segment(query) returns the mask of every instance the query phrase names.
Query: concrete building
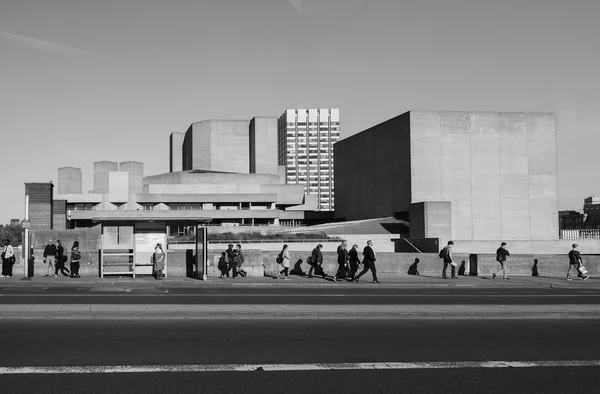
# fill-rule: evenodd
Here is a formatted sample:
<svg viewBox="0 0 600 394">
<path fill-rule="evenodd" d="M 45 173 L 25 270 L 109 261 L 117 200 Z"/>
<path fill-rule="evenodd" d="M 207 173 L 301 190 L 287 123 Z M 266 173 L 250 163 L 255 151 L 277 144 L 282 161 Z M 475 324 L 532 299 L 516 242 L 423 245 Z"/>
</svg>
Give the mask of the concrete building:
<svg viewBox="0 0 600 394">
<path fill-rule="evenodd" d="M 182 166 L 184 171 L 195 170 L 241 173 L 250 173 L 249 155 L 249 120 L 207 120 L 191 124 L 185 134 L 182 149 Z"/>
<path fill-rule="evenodd" d="M 63 167 L 58 169 L 58 181 L 59 187 L 58 194 L 82 194 L 82 174 L 81 169 L 73 167 Z"/>
<path fill-rule="evenodd" d="M 469 241 L 506 240 L 556 240 L 558 236 L 558 205 L 555 114 L 538 113 L 498 113 L 410 111 L 335 144 L 336 218 L 350 220 L 384 217 L 394 215 L 410 220 L 410 238 L 439 238 L 441 243 L 450 239 Z"/>
<path fill-rule="evenodd" d="M 275 117 L 255 117 L 250 121 L 249 128 L 249 152 L 250 172 L 260 174 L 280 174 L 278 159 L 278 119 Z"/>
<path fill-rule="evenodd" d="M 183 159 L 182 152 L 183 148 L 183 144 L 185 137 L 186 132 L 175 132 L 170 135 L 169 144 L 169 157 L 170 161 L 169 172 L 175 172 L 182 171 L 183 167 L 182 163 Z"/>
<path fill-rule="evenodd" d="M 288 109 L 280 116 L 278 124 L 279 164 L 285 167 L 285 178 L 287 184 L 295 184 L 303 186 L 307 194 L 316 195 L 318 200 L 318 209 L 322 211 L 334 210 L 335 202 L 334 185 L 334 153 L 333 146 L 339 139 L 340 134 L 339 115 L 339 109 Z"/>
</svg>

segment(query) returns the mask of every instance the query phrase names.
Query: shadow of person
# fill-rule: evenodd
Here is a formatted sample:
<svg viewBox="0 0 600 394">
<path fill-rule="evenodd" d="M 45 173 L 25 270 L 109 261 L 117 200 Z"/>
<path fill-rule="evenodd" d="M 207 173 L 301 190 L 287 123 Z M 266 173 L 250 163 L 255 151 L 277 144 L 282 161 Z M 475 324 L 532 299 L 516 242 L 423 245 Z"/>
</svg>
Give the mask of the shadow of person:
<svg viewBox="0 0 600 394">
<path fill-rule="evenodd" d="M 539 276 L 538 269 L 538 259 L 534 259 L 534 262 L 532 268 L 532 275 L 533 277 L 537 277 Z"/>
<path fill-rule="evenodd" d="M 415 260 L 413 264 L 411 264 L 408 270 L 408 275 L 413 275 L 420 276 L 420 274 L 417 267 L 420 261 L 420 259 L 419 258 L 415 258 Z"/>
<path fill-rule="evenodd" d="M 302 269 L 301 265 L 303 261 L 302 259 L 298 259 L 294 266 L 290 272 L 291 275 L 304 276 L 305 276 L 305 274 Z"/>
<path fill-rule="evenodd" d="M 229 277 L 229 273 L 228 260 L 226 254 L 226 252 L 222 252 L 218 262 L 218 268 L 221 273 L 221 276 L 224 276 Z"/>
<path fill-rule="evenodd" d="M 458 275 L 463 276 L 465 275 L 466 266 L 466 262 L 464 259 L 461 263 L 461 264 L 458 271 Z"/>
</svg>

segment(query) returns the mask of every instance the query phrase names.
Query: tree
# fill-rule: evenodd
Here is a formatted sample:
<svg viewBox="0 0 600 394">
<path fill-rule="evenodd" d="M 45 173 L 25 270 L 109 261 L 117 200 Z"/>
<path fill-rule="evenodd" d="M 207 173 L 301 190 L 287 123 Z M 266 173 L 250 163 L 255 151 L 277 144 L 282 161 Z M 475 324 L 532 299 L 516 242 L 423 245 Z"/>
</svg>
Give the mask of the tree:
<svg viewBox="0 0 600 394">
<path fill-rule="evenodd" d="M 7 239 L 12 246 L 17 246 L 21 245 L 22 241 L 22 233 L 23 229 L 21 224 L 12 224 L 4 226 L 0 230 L 0 242 L 4 245 Z"/>
</svg>

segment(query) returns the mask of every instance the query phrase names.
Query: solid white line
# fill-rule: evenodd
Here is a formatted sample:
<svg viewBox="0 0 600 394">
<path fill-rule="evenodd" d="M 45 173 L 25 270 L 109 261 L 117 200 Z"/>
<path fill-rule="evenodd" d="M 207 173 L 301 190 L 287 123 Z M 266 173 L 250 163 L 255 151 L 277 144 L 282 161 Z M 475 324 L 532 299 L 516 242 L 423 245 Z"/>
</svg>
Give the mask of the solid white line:
<svg viewBox="0 0 600 394">
<path fill-rule="evenodd" d="M 0 294 L 1 297 L 67 297 L 71 296 L 84 297 L 125 297 L 129 298 L 134 297 L 224 297 L 236 296 L 243 297 L 268 297 L 272 296 L 283 297 L 349 297 L 394 297 L 398 298 L 409 297 L 476 297 L 512 298 L 547 297 L 565 298 L 580 297 L 599 297 L 600 293 L 590 294 L 575 294 L 563 295 L 541 294 L 524 294 L 520 295 L 516 294 L 509 295 L 495 294 L 461 294 L 455 295 L 447 293 L 441 294 L 300 294 L 278 293 L 256 294 L 234 294 L 212 293 L 203 294 L 199 293 L 189 294 L 175 294 L 171 293 L 157 294 L 147 294 L 119 292 L 105 294 L 87 293 L 44 294 L 46 293 L 32 294 Z"/>
<path fill-rule="evenodd" d="M 317 363 L 295 364 L 209 364 L 187 365 L 156 365 L 110 366 L 54 366 L 0 367 L 0 375 L 25 374 L 98 374 L 121 373 L 163 373 L 186 372 L 250 372 L 261 371 L 270 372 L 293 371 L 355 370 L 403 370 L 436 369 L 492 368 L 510 368 L 587 367 L 600 367 L 600 360 L 562 360 L 560 361 L 473 361 L 441 362 L 390 362 L 368 363 Z"/>
</svg>

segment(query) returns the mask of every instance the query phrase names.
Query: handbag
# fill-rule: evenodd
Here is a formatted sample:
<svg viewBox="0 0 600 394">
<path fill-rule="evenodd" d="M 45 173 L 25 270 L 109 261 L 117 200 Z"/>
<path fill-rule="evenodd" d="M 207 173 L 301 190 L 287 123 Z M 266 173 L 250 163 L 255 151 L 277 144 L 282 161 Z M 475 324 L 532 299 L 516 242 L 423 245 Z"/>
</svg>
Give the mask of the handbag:
<svg viewBox="0 0 600 394">
<path fill-rule="evenodd" d="M 581 263 L 578 268 L 578 270 L 581 274 L 585 276 L 586 275 L 588 274 L 588 271 Z"/>
</svg>

